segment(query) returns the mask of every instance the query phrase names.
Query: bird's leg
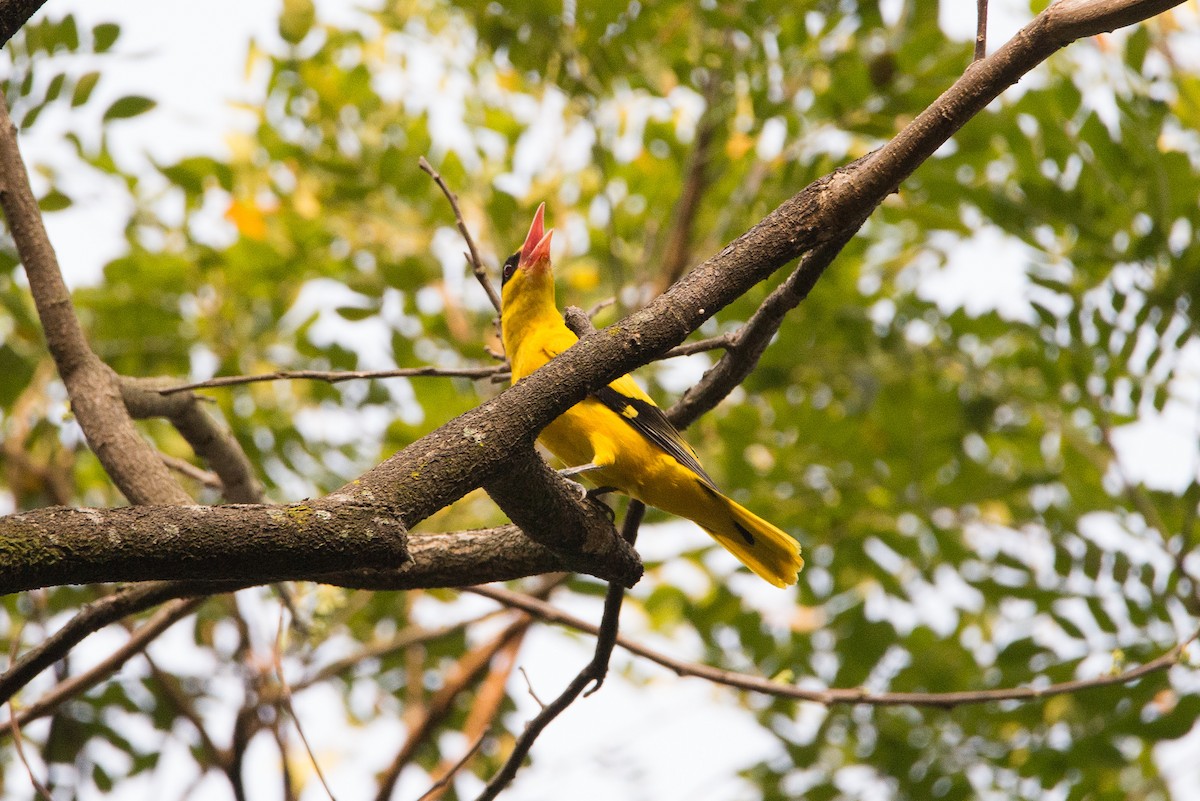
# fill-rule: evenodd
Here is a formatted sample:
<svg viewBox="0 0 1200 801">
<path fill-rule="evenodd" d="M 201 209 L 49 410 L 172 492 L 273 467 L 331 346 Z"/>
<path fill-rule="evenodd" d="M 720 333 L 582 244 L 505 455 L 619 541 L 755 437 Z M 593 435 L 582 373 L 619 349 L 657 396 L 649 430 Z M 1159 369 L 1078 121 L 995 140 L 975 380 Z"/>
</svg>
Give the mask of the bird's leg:
<svg viewBox="0 0 1200 801">
<path fill-rule="evenodd" d="M 582 473 L 601 468 L 603 466 L 593 462 L 589 462 L 584 464 L 566 468 L 559 471 L 560 475 L 566 478 L 577 475 Z"/>
<path fill-rule="evenodd" d="M 572 479 L 572 477 L 586 472 L 602 468 L 605 466 L 594 462 L 589 462 L 584 464 L 566 468 L 559 470 L 559 474 L 571 484 L 579 491 L 581 500 L 592 498 L 610 491 L 614 488 L 603 487 L 589 490 L 580 483 Z"/>
</svg>

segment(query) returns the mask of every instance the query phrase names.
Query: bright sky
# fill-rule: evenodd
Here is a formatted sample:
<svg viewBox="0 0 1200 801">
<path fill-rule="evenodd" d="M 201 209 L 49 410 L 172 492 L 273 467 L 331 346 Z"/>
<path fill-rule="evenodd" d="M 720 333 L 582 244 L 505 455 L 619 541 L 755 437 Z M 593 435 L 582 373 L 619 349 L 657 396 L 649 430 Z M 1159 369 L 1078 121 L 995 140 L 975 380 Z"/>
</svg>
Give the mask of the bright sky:
<svg viewBox="0 0 1200 801">
<path fill-rule="evenodd" d="M 599 695 L 580 701 L 556 722 L 536 746 L 537 763 L 520 774 L 513 798 L 632 799 L 715 801 L 748 797 L 735 772 L 781 753 L 778 747 L 727 694 L 699 680 L 681 680 L 649 665 L 635 671 L 648 683 L 642 686 L 614 674 Z M 70 12 L 87 24 L 116 20 L 122 25 L 121 58 L 107 60 L 93 111 L 96 116 L 122 94 L 146 94 L 160 102 L 156 112 L 114 127 L 112 146 L 123 163 L 133 165 L 198 153 L 222 153 L 226 131 L 248 127 L 248 117 L 230 102 L 258 102 L 260 81 L 248 83 L 244 62 L 248 38 L 274 41 L 278 4 L 223 0 L 198 3 L 128 0 L 118 4 L 56 0 L 41 13 L 57 16 Z M 1174 489 L 1197 473 L 1196 436 L 1200 408 L 1200 352 L 1186 354 L 1191 376 L 1164 411 L 1118 433 L 1118 443 L 1131 474 Z M 383 719 L 350 735 L 340 726 L 342 701 L 331 692 L 316 691 L 299 697 L 297 709 L 339 797 L 361 797 L 371 790 L 361 781 L 390 760 L 402 734 L 397 719 Z M 122 250 L 121 226 L 126 216 L 124 192 L 86 176 L 66 177 L 65 190 L 78 201 L 70 211 L 48 215 L 50 233 L 71 284 L 98 281 L 102 265 Z M 1019 315 L 1024 284 L 1021 254 L 1008 244 L 990 241 L 986 234 L 950 256 L 946 267 L 929 276 L 926 290 L 946 302 L 979 308 L 994 304 Z M 541 628 L 524 647 L 520 661 L 541 697 L 554 695 L 589 658 L 591 640 Z M 54 132 L 64 128 L 66 112 L 52 108 L 22 145 L 29 160 L 55 162 L 62 151 Z M 993 0 L 991 34 L 994 48 L 1029 16 L 1025 0 Z M 942 3 L 944 27 L 963 38 L 974 37 L 974 2 Z M 261 750 L 262 768 L 249 771 L 252 798 L 278 798 L 273 752 Z M 691 531 L 674 536 L 663 526 L 640 546 L 654 559 L 695 543 Z M 1200 768 L 1165 748 L 1162 760 L 1173 765 L 1182 786 L 1200 786 Z M 769 615 L 786 613 L 766 588 L 745 586 L 749 601 Z M 406 774 L 396 798 L 413 798 L 427 789 L 423 776 Z M 186 633 L 180 628 L 165 639 L 161 654 L 188 654 Z M 215 778 L 200 786 L 195 798 L 226 799 L 227 788 Z M 318 4 L 324 18 L 351 16 L 350 4 L 329 0 Z M 134 798 L 156 793 L 174 797 L 182 788 L 140 784 Z M 980 259 L 996 262 L 985 291 L 976 279 Z M 535 701 L 520 693 L 517 723 L 534 713 Z M 660 644 L 685 656 L 696 656 L 695 643 Z M 579 613 L 598 620 L 599 608 L 582 600 Z M 176 741 L 167 759 L 182 765 L 187 761 Z M 451 758 L 465 745 L 450 738 L 443 742 Z M 806 725 L 815 724 L 822 712 L 801 715 Z M 324 797 L 315 781 L 305 798 Z M 698 577 L 668 574 L 685 585 Z M 634 632 L 643 627 L 633 618 L 626 627 Z M 354 753 L 345 749 L 350 741 L 361 744 Z M 274 610 L 263 610 L 268 622 Z"/>
</svg>

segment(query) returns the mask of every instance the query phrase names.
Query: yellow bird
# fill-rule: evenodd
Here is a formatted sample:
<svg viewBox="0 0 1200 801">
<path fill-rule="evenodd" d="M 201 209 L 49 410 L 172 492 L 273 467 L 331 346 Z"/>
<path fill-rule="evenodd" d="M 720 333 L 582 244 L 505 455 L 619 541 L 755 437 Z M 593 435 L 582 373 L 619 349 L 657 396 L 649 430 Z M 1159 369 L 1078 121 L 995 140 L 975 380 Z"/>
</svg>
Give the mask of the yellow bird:
<svg viewBox="0 0 1200 801">
<path fill-rule="evenodd" d="M 652 400 L 627 374 L 603 387 L 550 423 L 542 432 L 538 440 L 568 467 L 567 476 L 585 472 L 597 485 L 611 487 L 655 507 L 695 522 L 755 573 L 780 588 L 795 583 L 803 562 L 798 544 L 792 537 L 722 494 L 699 463 L 695 453 Z M 502 278 L 502 336 L 514 383 L 538 369 L 577 341 L 556 306 L 553 273 L 549 255 L 552 231 L 544 231 L 544 203 L 538 208 L 523 247 L 505 261 Z"/>
</svg>

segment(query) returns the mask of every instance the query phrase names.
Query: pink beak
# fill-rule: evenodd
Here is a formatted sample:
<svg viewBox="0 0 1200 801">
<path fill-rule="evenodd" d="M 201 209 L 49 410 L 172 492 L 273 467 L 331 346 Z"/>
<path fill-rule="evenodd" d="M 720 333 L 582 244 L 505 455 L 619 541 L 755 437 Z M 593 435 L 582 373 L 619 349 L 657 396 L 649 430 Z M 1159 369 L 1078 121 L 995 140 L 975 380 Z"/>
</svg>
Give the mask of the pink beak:
<svg viewBox="0 0 1200 801">
<path fill-rule="evenodd" d="M 544 216 L 545 204 L 541 203 L 538 208 L 524 243 L 520 252 L 521 256 L 520 261 L 522 265 L 529 264 L 535 264 L 549 259 L 553 229 L 548 231 L 544 230 Z"/>
</svg>

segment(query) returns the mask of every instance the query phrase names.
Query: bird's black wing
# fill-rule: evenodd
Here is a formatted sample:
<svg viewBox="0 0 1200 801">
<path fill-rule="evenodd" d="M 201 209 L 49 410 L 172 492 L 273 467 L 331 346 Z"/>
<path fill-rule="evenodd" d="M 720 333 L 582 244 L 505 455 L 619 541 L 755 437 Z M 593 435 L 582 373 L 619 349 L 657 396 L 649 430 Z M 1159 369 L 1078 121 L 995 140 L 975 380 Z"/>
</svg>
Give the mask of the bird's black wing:
<svg viewBox="0 0 1200 801">
<path fill-rule="evenodd" d="M 695 473 L 708 485 L 715 488 L 714 483 L 700 464 L 690 447 L 671 423 L 659 407 L 645 400 L 627 396 L 608 385 L 593 393 L 594 397 L 619 416 L 639 433 L 655 444 L 681 464 Z"/>
</svg>

